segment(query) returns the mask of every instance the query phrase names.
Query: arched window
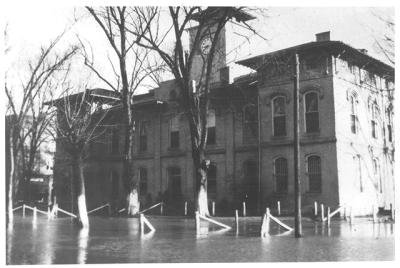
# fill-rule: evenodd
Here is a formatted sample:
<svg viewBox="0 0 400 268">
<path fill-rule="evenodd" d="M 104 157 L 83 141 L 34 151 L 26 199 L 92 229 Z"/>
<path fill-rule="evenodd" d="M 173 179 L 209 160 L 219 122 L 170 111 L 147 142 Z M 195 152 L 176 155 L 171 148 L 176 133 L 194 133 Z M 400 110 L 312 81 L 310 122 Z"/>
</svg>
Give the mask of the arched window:
<svg viewBox="0 0 400 268">
<path fill-rule="evenodd" d="M 216 198 L 217 188 L 217 168 L 215 164 L 213 163 L 211 163 L 208 170 L 207 177 L 207 193 L 209 196 L 209 197 L 214 199 Z"/>
<path fill-rule="evenodd" d="M 273 100 L 273 135 L 276 136 L 285 136 L 286 134 L 286 116 L 285 101 L 285 97 L 281 96 L 277 97 L 276 96 Z"/>
<path fill-rule="evenodd" d="M 356 97 L 357 96 L 352 95 L 349 97 L 350 107 L 350 124 L 351 132 L 355 134 L 358 132 L 358 122 L 357 107 L 358 101 Z"/>
<path fill-rule="evenodd" d="M 139 125 L 139 151 L 142 152 L 146 151 L 147 149 L 147 143 L 148 125 L 148 121 L 141 121 Z"/>
<path fill-rule="evenodd" d="M 373 167 L 374 177 L 376 180 L 378 185 L 378 189 L 380 193 L 383 193 L 382 180 L 380 173 L 380 170 L 379 159 L 375 158 L 373 160 Z"/>
<path fill-rule="evenodd" d="M 393 142 L 393 110 L 391 105 L 387 108 L 386 113 L 387 111 L 387 134 L 388 140 L 389 142 Z"/>
<path fill-rule="evenodd" d="M 321 160 L 319 156 L 309 156 L 307 159 L 307 170 L 309 182 L 309 191 L 312 192 L 321 192 L 322 190 L 321 166 Z"/>
<path fill-rule="evenodd" d="M 215 110 L 211 109 L 208 110 L 207 119 L 207 143 L 208 145 L 212 145 L 216 143 L 216 123 Z"/>
<path fill-rule="evenodd" d="M 287 193 L 288 191 L 288 168 L 287 159 L 283 158 L 279 158 L 274 161 L 274 170 L 276 182 L 276 192 L 281 193 Z"/>
<path fill-rule="evenodd" d="M 375 103 L 377 102 L 373 102 L 370 107 L 371 126 L 371 136 L 376 139 L 378 138 L 378 126 L 379 110 L 378 105 Z"/>
<path fill-rule="evenodd" d="M 256 141 L 256 140 L 258 136 L 258 121 L 257 108 L 254 104 L 249 104 L 244 107 L 243 112 L 243 141 L 246 143 L 252 142 Z"/>
<path fill-rule="evenodd" d="M 148 182 L 147 169 L 143 167 L 142 167 L 140 168 L 139 169 L 139 192 L 141 196 L 145 196 L 148 190 Z"/>
<path fill-rule="evenodd" d="M 308 133 L 312 133 L 319 132 L 319 120 L 318 99 L 318 94 L 315 92 L 310 92 L 305 95 L 305 116 L 306 132 Z"/>
</svg>

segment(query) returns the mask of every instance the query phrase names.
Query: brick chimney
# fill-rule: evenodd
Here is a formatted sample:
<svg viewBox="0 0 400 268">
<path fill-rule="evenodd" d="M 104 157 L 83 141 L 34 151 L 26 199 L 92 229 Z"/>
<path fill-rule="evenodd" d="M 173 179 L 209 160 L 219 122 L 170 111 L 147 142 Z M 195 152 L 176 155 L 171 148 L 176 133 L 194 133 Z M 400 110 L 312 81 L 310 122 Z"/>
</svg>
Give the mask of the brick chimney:
<svg viewBox="0 0 400 268">
<path fill-rule="evenodd" d="M 316 36 L 316 42 L 330 41 L 330 31 L 327 31 L 325 32 L 318 33 L 314 36 Z"/>
</svg>

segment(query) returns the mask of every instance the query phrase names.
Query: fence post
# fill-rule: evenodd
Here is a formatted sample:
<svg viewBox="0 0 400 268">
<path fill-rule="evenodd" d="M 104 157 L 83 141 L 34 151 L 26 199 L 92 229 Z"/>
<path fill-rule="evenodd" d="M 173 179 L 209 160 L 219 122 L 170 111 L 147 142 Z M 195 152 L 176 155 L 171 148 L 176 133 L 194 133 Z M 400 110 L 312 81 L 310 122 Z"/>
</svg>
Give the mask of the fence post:
<svg viewBox="0 0 400 268">
<path fill-rule="evenodd" d="M 199 234 L 200 232 L 200 220 L 199 213 L 197 210 L 195 213 L 195 219 L 196 233 Z"/>
<path fill-rule="evenodd" d="M 390 210 L 391 220 L 394 220 L 395 216 L 394 218 L 394 211 L 392 203 L 390 203 Z"/>
<path fill-rule="evenodd" d="M 239 226 L 239 221 L 238 210 L 235 210 L 235 220 L 236 232 L 238 232 Z"/>
<path fill-rule="evenodd" d="M 325 221 L 324 220 L 324 205 L 322 204 L 320 205 L 321 209 L 321 222 Z"/>
<path fill-rule="evenodd" d="M 23 213 L 22 214 L 23 218 L 25 218 L 25 204 L 23 204 L 23 208 L 22 209 Z"/>
<path fill-rule="evenodd" d="M 317 203 L 315 200 L 314 205 L 314 214 L 317 218 L 318 212 L 318 210 Z"/>
<path fill-rule="evenodd" d="M 373 223 L 376 223 L 377 221 L 377 215 L 375 205 L 373 205 L 372 209 L 372 213 Z"/>
<path fill-rule="evenodd" d="M 212 215 L 215 216 L 215 203 L 213 200 L 212 205 Z"/>
<path fill-rule="evenodd" d="M 185 201 L 184 208 L 184 215 L 187 216 L 187 201 Z"/>
<path fill-rule="evenodd" d="M 144 222 L 143 215 L 141 212 L 139 215 L 139 221 L 140 225 L 139 223 L 140 228 L 140 232 L 143 233 L 144 233 Z"/>
<path fill-rule="evenodd" d="M 161 202 L 160 205 L 160 215 L 163 215 L 163 202 Z"/>
<path fill-rule="evenodd" d="M 49 220 L 51 219 L 51 215 L 50 208 L 48 205 L 47 210 L 48 221 Z"/>
<path fill-rule="evenodd" d="M 278 217 L 279 215 L 280 217 L 281 213 L 280 201 L 277 201 L 277 205 Z"/>
<path fill-rule="evenodd" d="M 242 203 L 243 207 L 243 217 L 246 217 L 246 203 L 244 202 Z"/>
<path fill-rule="evenodd" d="M 37 217 L 37 210 L 36 205 L 33 209 L 33 220 L 36 221 Z"/>
<path fill-rule="evenodd" d="M 328 207 L 327 210 L 327 224 L 329 228 L 330 226 L 331 221 L 330 212 L 330 207 Z"/>
<path fill-rule="evenodd" d="M 267 211 L 263 216 L 261 230 L 261 236 L 264 237 L 268 236 L 269 234 L 270 219 L 270 215 L 269 208 L 267 208 Z"/>
</svg>

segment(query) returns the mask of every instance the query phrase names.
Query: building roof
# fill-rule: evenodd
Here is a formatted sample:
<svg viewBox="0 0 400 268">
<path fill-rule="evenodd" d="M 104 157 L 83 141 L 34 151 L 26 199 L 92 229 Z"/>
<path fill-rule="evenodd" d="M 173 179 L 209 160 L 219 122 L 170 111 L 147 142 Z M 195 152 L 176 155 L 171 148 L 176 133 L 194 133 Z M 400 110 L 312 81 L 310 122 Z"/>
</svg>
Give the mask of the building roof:
<svg viewBox="0 0 400 268">
<path fill-rule="evenodd" d="M 249 20 L 255 19 L 255 17 L 250 14 L 249 13 L 244 11 L 240 8 L 234 7 L 209 7 L 204 10 L 200 12 L 195 13 L 190 17 L 194 20 L 199 21 L 202 16 L 205 16 L 209 18 L 217 18 L 219 13 L 223 10 L 225 10 L 229 9 L 230 15 L 231 13 L 232 18 L 234 18 L 239 22 L 245 22 Z"/>
<path fill-rule="evenodd" d="M 238 64 L 257 70 L 262 67 L 269 64 L 278 58 L 281 57 L 289 56 L 290 54 L 306 52 L 315 49 L 323 49 L 327 50 L 334 55 L 348 60 L 357 65 L 361 66 L 366 69 L 372 69 L 378 74 L 380 74 L 394 78 L 394 68 L 391 66 L 377 59 L 372 57 L 364 52 L 340 41 L 319 41 L 315 42 L 311 42 L 268 53 L 235 62 Z"/>
</svg>

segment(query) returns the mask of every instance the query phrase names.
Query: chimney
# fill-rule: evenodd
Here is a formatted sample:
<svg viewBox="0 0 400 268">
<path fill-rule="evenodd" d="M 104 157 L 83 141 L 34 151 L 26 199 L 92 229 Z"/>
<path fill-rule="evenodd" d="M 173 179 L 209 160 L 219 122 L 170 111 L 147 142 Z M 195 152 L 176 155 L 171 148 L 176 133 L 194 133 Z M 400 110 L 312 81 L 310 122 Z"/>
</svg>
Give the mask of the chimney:
<svg viewBox="0 0 400 268">
<path fill-rule="evenodd" d="M 326 32 L 317 33 L 316 36 L 316 42 L 330 41 L 330 31 L 326 31 Z"/>
</svg>

